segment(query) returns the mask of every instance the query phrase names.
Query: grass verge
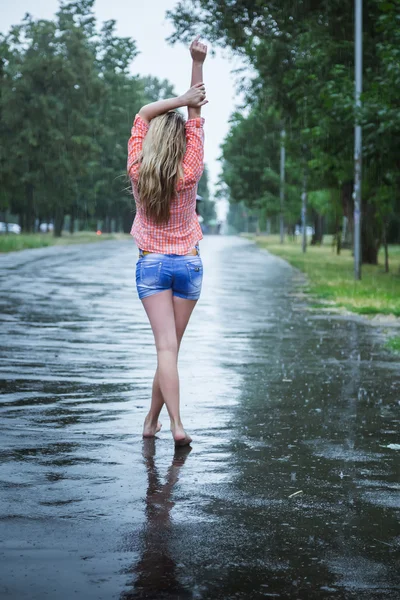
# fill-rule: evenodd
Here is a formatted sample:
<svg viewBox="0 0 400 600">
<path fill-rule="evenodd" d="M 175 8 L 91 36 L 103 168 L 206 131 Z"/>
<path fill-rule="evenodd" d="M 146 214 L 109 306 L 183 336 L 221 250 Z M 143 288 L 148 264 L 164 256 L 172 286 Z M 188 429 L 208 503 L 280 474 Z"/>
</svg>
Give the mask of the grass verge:
<svg viewBox="0 0 400 600">
<path fill-rule="evenodd" d="M 400 353 L 400 336 L 393 336 L 386 342 L 385 346 L 389 349 L 397 353 Z"/>
<path fill-rule="evenodd" d="M 95 243 L 109 240 L 126 239 L 130 237 L 128 234 L 106 234 L 98 235 L 94 232 L 78 232 L 71 235 L 65 232 L 61 238 L 56 238 L 51 234 L 5 234 L 0 235 L 0 253 L 43 247 L 58 245 L 62 245 L 86 243 Z"/>
<path fill-rule="evenodd" d="M 292 241 L 288 240 L 281 246 L 278 236 L 259 236 L 249 235 L 245 237 L 255 241 L 257 245 L 283 258 L 307 275 L 309 283 L 308 291 L 319 301 L 321 307 L 327 304 L 338 306 L 359 314 L 369 315 L 382 314 L 400 316 L 400 246 L 389 246 L 389 260 L 390 272 L 385 274 L 383 264 L 383 251 L 379 257 L 380 264 L 376 266 L 370 265 L 362 265 L 362 281 L 354 281 L 354 263 L 350 250 L 344 250 L 337 256 L 328 240 L 323 246 L 308 246 L 306 253 L 302 253 L 300 240 Z"/>
</svg>

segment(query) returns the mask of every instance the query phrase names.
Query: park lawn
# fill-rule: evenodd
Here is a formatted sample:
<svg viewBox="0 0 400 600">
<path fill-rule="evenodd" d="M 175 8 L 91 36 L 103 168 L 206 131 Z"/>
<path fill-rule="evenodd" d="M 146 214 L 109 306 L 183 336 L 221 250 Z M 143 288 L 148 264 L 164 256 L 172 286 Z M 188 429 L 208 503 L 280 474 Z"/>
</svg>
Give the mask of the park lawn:
<svg viewBox="0 0 400 600">
<path fill-rule="evenodd" d="M 400 354 L 400 335 L 396 335 L 392 337 L 386 342 L 386 348 L 388 348 L 394 352 L 399 352 Z"/>
<path fill-rule="evenodd" d="M 394 336 L 390 338 L 385 345 L 386 345 L 386 347 L 397 353 L 400 353 L 400 336 Z"/>
<path fill-rule="evenodd" d="M 4 234 L 0 235 L 0 253 L 57 245 L 63 245 L 85 243 L 93 243 L 110 240 L 125 239 L 129 239 L 130 235 L 117 233 L 97 235 L 95 232 L 77 232 L 72 235 L 64 232 L 61 238 L 55 238 L 51 233 L 45 234 Z"/>
<path fill-rule="evenodd" d="M 400 246 L 389 246 L 389 273 L 384 273 L 384 266 L 383 249 L 379 255 L 379 266 L 362 265 L 362 281 L 354 281 L 354 263 L 350 250 L 343 250 L 339 256 L 332 249 L 332 245 L 327 241 L 323 246 L 308 246 L 305 255 L 301 250 L 301 240 L 287 241 L 281 246 L 278 236 L 246 236 L 255 241 L 257 245 L 285 259 L 292 265 L 306 274 L 308 278 L 308 290 L 319 302 L 319 306 L 330 305 L 335 305 L 356 313 L 368 315 L 381 314 L 391 314 L 400 317 Z"/>
</svg>

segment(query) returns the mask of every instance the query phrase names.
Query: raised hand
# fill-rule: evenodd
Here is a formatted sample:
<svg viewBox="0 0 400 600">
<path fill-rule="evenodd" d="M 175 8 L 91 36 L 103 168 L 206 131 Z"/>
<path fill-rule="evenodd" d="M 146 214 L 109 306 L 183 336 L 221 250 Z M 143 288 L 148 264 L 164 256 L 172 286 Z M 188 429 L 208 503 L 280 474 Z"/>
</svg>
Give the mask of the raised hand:
<svg viewBox="0 0 400 600">
<path fill-rule="evenodd" d="M 206 98 L 206 93 L 204 83 L 200 82 L 191 87 L 182 97 L 185 106 L 192 108 L 198 108 L 208 103 L 208 101 Z"/>
<path fill-rule="evenodd" d="M 190 50 L 191 56 L 194 62 L 202 63 L 205 61 L 207 53 L 207 45 L 203 44 L 199 41 L 200 37 L 201 36 L 197 36 L 193 41 L 190 46 Z"/>
</svg>

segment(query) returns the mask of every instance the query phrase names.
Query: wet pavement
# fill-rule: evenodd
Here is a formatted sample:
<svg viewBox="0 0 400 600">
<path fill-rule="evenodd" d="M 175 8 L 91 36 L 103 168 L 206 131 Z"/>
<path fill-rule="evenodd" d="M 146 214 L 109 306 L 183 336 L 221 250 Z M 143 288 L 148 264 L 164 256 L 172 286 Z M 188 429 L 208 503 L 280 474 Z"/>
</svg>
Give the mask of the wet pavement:
<svg viewBox="0 0 400 600">
<path fill-rule="evenodd" d="M 203 293 L 183 342 L 180 362 L 183 422 L 194 439 L 192 450 L 174 452 L 165 412 L 162 419 L 165 428 L 156 441 L 141 441 L 142 422 L 147 409 L 155 359 L 152 336 L 136 292 L 134 278 L 135 250 L 129 241 L 25 251 L 0 257 L 2 298 L 1 361 L 0 566 L 0 598 L 21 600 L 180 599 L 216 600 L 273 598 L 294 599 L 400 599 L 399 455 L 399 364 L 394 356 L 383 350 L 378 333 L 364 322 L 310 311 L 299 295 L 303 277 L 284 262 L 237 238 L 209 237 L 201 243 L 206 276 Z"/>
</svg>

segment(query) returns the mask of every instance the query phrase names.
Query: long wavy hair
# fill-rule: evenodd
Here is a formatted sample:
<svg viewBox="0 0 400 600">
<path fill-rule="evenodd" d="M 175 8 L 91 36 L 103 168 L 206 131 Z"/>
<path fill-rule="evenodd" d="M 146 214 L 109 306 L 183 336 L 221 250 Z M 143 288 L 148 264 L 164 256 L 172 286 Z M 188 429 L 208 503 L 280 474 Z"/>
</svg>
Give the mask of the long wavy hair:
<svg viewBox="0 0 400 600">
<path fill-rule="evenodd" d="M 138 194 L 146 215 L 149 219 L 158 224 L 165 224 L 169 221 L 171 201 L 176 197 L 177 183 L 183 176 L 183 170 L 182 163 L 186 148 L 185 121 L 181 113 L 170 111 L 151 120 L 149 129 L 143 143 L 142 151 L 138 159 L 140 165 L 138 183 Z"/>
</svg>

